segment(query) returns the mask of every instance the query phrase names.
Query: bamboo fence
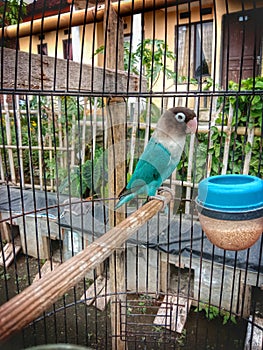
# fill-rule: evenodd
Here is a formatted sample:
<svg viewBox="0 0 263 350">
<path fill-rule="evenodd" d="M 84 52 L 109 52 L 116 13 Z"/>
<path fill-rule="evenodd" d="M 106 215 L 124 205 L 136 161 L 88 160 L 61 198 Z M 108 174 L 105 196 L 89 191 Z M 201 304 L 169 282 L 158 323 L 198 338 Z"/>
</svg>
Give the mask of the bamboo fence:
<svg viewBox="0 0 263 350">
<path fill-rule="evenodd" d="M 38 101 L 36 108 L 30 107 L 29 98 L 26 102 L 26 106 L 19 103 L 19 95 L 15 95 L 12 101 L 8 103 L 8 96 L 3 95 L 2 100 L 1 122 L 0 155 L 0 184 L 6 184 L 8 172 L 8 182 L 23 188 L 34 188 L 42 190 L 58 191 L 59 173 L 58 169 L 69 171 L 85 162 L 86 145 L 90 143 L 91 154 L 94 159 L 97 139 L 103 129 L 103 144 L 106 145 L 108 135 L 107 122 L 103 117 L 103 110 L 97 110 L 96 104 L 91 106 L 84 98 L 82 105 L 83 109 L 81 119 L 75 112 L 65 123 L 65 112 L 62 108 L 61 98 L 57 97 L 47 97 L 44 105 Z M 199 134 L 208 134 L 208 149 L 213 148 L 213 126 L 217 127 L 220 132 L 225 133 L 225 142 L 222 146 L 222 174 L 227 173 L 230 151 L 231 137 L 233 133 L 246 136 L 246 141 L 253 145 L 254 138 L 261 135 L 261 130 L 258 128 L 232 127 L 233 109 L 230 107 L 227 125 L 219 126 L 215 124 L 217 114 L 213 113 L 210 121 L 199 123 L 198 134 L 191 136 L 188 152 L 187 177 L 183 182 L 178 176 L 176 170 L 169 181 L 173 189 L 177 184 L 186 188 L 186 199 L 191 199 L 191 190 L 199 185 L 196 183 L 194 162 Z M 127 129 L 131 131 L 129 138 L 129 157 L 128 171 L 132 174 L 134 159 L 139 156 L 136 144 L 139 130 L 145 130 L 145 138 L 142 142 L 146 145 L 150 130 L 148 123 L 141 122 L 139 117 L 136 113 L 131 120 L 127 119 Z M 253 146 L 244 156 L 242 173 L 248 175 L 253 149 Z M 212 155 L 207 151 L 206 177 L 211 174 L 212 166 Z M 156 124 L 152 123 L 150 128 L 154 131 Z M 49 163 L 48 173 L 46 163 Z M 148 113 L 146 120 L 150 120 Z"/>
</svg>

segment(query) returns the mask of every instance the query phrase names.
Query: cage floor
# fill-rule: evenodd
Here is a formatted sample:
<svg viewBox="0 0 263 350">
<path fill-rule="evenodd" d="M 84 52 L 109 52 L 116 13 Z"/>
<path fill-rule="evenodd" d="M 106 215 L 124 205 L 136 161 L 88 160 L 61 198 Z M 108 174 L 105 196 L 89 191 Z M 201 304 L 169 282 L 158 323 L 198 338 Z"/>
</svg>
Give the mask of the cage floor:
<svg viewBox="0 0 263 350">
<path fill-rule="evenodd" d="M 178 349 L 182 347 L 189 350 L 194 348 L 203 349 L 243 349 L 246 332 L 247 322 L 242 319 L 237 319 L 237 324 L 229 323 L 224 326 L 221 317 L 208 322 L 203 312 L 195 312 L 195 307 L 192 307 L 188 315 L 185 327 L 185 331 L 180 334 L 157 326 L 153 322 L 163 299 L 154 299 L 145 295 L 138 295 L 132 294 L 127 297 L 126 309 L 127 315 L 126 327 L 122 330 L 122 339 L 127 343 L 129 350 L 144 349 Z M 99 311 L 93 306 L 87 306 L 79 301 L 83 291 L 84 284 L 80 283 L 59 301 L 41 318 L 29 326 L 22 332 L 9 339 L 4 345 L 6 350 L 21 349 L 34 345 L 46 343 L 66 343 L 86 345 L 99 349 L 111 349 L 112 335 L 110 321 L 110 309 L 109 304 L 105 311 Z M 25 256 L 21 254 L 17 260 L 17 266 L 19 285 L 22 290 L 27 285 L 27 274 Z M 10 297 L 16 294 L 16 284 L 14 263 L 8 268 L 8 292 Z M 0 303 L 4 302 L 5 296 L 4 289 L 3 271 L 0 267 Z M 29 258 L 30 273 L 33 277 L 38 270 L 36 259 Z"/>
</svg>

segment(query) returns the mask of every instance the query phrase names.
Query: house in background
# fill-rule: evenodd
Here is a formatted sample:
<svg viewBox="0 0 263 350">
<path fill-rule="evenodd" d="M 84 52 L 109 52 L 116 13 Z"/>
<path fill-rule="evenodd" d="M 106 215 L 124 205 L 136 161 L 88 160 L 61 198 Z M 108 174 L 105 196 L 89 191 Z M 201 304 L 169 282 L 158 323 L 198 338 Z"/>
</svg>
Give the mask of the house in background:
<svg viewBox="0 0 263 350">
<path fill-rule="evenodd" d="M 21 38 L 19 43 L 20 47 L 20 50 L 28 52 L 30 51 L 33 53 L 52 56 L 53 57 L 57 56 L 59 58 L 69 59 L 73 59 L 72 52 L 72 45 L 71 34 L 68 29 L 64 30 L 58 31 L 57 36 L 55 32 L 51 32 L 39 33 L 39 35 L 34 35 L 30 37 Z M 64 13 L 70 12 L 70 6 L 66 0 L 62 1 L 58 0 L 54 0 L 50 1 L 41 0 L 28 4 L 26 14 L 23 19 L 23 22 L 33 21 L 42 18 L 46 18 L 52 16 L 59 16 Z"/>
<path fill-rule="evenodd" d="M 152 91 L 188 91 L 197 87 L 190 85 L 191 79 L 195 79 L 202 85 L 208 78 L 212 78 L 216 86 L 226 88 L 230 80 L 238 81 L 245 78 L 257 76 L 262 74 L 262 52 L 263 24 L 262 20 L 263 10 L 263 1 L 252 2 L 248 0 L 243 1 L 231 0 L 227 4 L 221 0 L 185 1 L 181 0 L 166 9 L 161 8 L 155 11 L 149 11 L 132 16 L 132 12 L 123 16 L 125 40 L 132 41 L 132 49 L 136 49 L 137 44 L 144 39 L 161 39 L 166 41 L 169 49 L 174 52 L 177 58 L 175 62 L 167 59 L 166 63 L 169 68 L 178 72 L 176 80 L 168 80 L 161 75 L 157 83 L 152 87 Z M 19 40 L 20 50 L 35 53 L 87 63 L 103 66 L 103 55 L 93 55 L 97 48 L 104 45 L 103 22 L 97 22 L 61 30 L 42 33 L 28 37 L 24 37 Z M 45 20 L 48 16 L 56 15 L 59 23 L 61 13 L 83 9 L 89 11 L 97 11 L 103 8 L 103 3 L 98 2 L 96 8 L 93 1 L 75 1 L 73 10 L 69 1 L 52 0 L 43 12 L 44 0 L 39 0 L 27 6 L 28 10 L 24 21 L 30 21 L 41 17 Z M 120 13 L 122 4 L 127 4 L 127 1 L 120 1 Z"/>
</svg>

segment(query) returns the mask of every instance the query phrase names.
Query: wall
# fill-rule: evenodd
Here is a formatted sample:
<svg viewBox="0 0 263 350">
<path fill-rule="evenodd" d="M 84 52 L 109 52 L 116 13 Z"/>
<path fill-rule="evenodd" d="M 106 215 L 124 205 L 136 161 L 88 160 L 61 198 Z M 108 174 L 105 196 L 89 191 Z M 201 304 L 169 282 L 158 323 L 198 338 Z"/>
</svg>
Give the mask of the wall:
<svg viewBox="0 0 263 350">
<path fill-rule="evenodd" d="M 63 40 L 68 40 L 68 33 L 65 34 L 65 30 L 59 30 L 57 36 L 55 31 L 44 33 L 45 37 L 42 41 L 42 43 L 47 43 L 48 49 L 48 55 L 53 57 L 62 58 L 63 60 Z M 92 63 L 93 34 L 94 30 L 94 24 L 88 24 L 85 29 L 85 36 L 83 48 L 83 63 Z M 20 43 L 20 50 L 26 52 L 38 53 L 38 47 L 41 43 L 41 41 L 38 34 L 31 37 L 32 42 L 30 44 L 30 37 L 20 38 L 19 45 Z M 95 50 L 101 45 L 103 44 L 102 31 L 102 23 L 95 24 L 97 27 L 95 43 Z M 80 28 L 80 42 L 79 44 L 80 50 L 82 49 L 83 25 Z M 98 57 L 95 55 L 95 66 L 97 63 Z M 103 64 L 103 60 L 99 63 Z M 70 38 L 73 36 L 71 34 Z"/>
<path fill-rule="evenodd" d="M 144 29 L 144 37 L 147 38 L 165 39 L 165 31 L 167 36 L 166 38 L 169 49 L 174 52 L 175 48 L 174 36 L 175 34 L 175 27 L 179 18 L 179 25 L 196 22 L 200 22 L 200 13 L 199 2 L 194 2 L 189 5 L 185 4 L 169 8 L 167 12 L 160 10 L 154 12 L 148 12 L 143 15 L 145 24 Z M 210 20 L 216 15 L 213 22 L 217 25 L 213 37 L 213 56 L 216 55 L 216 60 L 212 59 L 212 62 L 216 62 L 215 71 L 215 83 L 219 85 L 220 79 L 220 72 L 221 66 L 220 61 L 221 57 L 222 31 L 222 19 L 224 14 L 239 11 L 253 8 L 253 2 L 248 0 L 244 1 L 236 0 L 229 1 L 228 7 L 226 7 L 226 1 L 215 0 L 215 9 L 212 0 L 202 1 L 203 8 L 209 7 L 213 7 L 213 13 L 201 16 L 203 21 Z M 89 23 L 85 29 L 84 51 L 83 60 L 84 63 L 92 63 L 92 56 L 94 25 Z M 56 32 L 54 31 L 49 33 L 45 33 L 45 38 L 42 43 L 48 43 L 48 55 L 55 56 L 56 52 Z M 94 49 L 96 49 L 104 44 L 103 22 L 96 24 Z M 154 91 L 162 91 L 164 83 L 166 91 L 174 91 L 174 86 L 172 80 L 163 82 L 163 76 L 161 75 L 157 83 L 153 88 Z M 58 31 L 57 52 L 57 58 L 63 58 L 63 48 L 62 41 L 68 38 L 68 34 L 64 34 L 64 30 Z M 30 42 L 29 37 L 20 39 L 20 49 L 27 52 L 30 51 Z M 39 36 L 36 35 L 32 37 L 31 53 L 37 53 L 37 45 L 40 44 Z M 129 16 L 124 18 L 124 22 L 128 25 L 125 34 L 130 33 L 130 27 L 131 17 Z M 104 61 L 102 54 L 95 58 L 94 63 L 102 66 Z M 180 14 L 191 10 L 191 18 L 180 19 Z M 185 84 L 178 84 L 177 91 L 185 91 Z M 80 50 L 82 44 L 83 26 L 80 26 Z M 167 66 L 174 70 L 174 62 L 167 60 Z M 256 4 L 257 7 L 263 7 L 263 0 L 259 0 Z M 195 90 L 196 86 L 190 86 L 191 89 Z M 177 15 L 177 9 L 180 13 Z M 214 73 L 212 68 L 212 77 Z"/>
</svg>

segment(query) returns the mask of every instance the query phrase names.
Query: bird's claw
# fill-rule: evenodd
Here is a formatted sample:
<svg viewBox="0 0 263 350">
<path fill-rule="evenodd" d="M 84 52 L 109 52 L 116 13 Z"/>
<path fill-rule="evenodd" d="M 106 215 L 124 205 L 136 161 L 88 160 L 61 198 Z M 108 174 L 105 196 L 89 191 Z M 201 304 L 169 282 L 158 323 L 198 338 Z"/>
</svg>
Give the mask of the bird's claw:
<svg viewBox="0 0 263 350">
<path fill-rule="evenodd" d="M 153 196 L 149 196 L 147 201 L 155 199 L 159 200 L 163 202 L 163 206 L 161 210 L 165 212 L 167 208 L 166 201 L 166 197 L 161 195 L 161 193 L 166 192 L 164 191 L 168 191 L 171 195 L 173 199 L 174 197 L 172 190 L 168 187 L 161 187 L 157 190 L 157 194 Z"/>
<path fill-rule="evenodd" d="M 158 188 L 157 193 L 160 194 L 164 192 L 169 192 L 173 200 L 174 198 L 174 194 L 171 188 L 164 186 L 162 186 Z"/>
<path fill-rule="evenodd" d="M 162 205 L 161 211 L 163 211 L 166 205 L 165 204 L 166 198 L 163 196 L 157 194 L 153 196 L 148 196 L 148 201 L 156 199 L 160 201 L 162 201 L 163 207 Z"/>
</svg>

